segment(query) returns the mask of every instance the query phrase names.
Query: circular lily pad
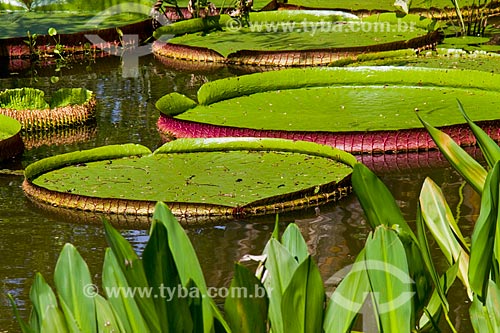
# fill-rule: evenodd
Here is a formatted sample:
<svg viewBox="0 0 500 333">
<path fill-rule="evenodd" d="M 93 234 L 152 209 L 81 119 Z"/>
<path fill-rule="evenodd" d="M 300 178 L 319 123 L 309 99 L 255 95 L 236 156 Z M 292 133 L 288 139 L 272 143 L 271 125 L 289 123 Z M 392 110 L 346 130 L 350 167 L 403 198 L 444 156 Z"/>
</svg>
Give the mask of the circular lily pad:
<svg viewBox="0 0 500 333">
<path fill-rule="evenodd" d="M 329 147 L 307 142 L 297 142 L 275 139 L 239 138 L 220 139 L 181 139 L 166 144 L 153 153 L 143 146 L 135 145 L 109 146 L 52 157 L 36 162 L 26 168 L 26 177 L 23 187 L 28 196 L 36 201 L 58 207 L 113 214 L 140 215 L 150 216 L 157 201 L 166 202 L 175 214 L 184 218 L 192 217 L 199 218 L 230 217 L 246 215 L 258 215 L 301 208 L 308 205 L 336 200 L 349 193 L 349 182 L 352 166 L 357 161 L 352 155 Z"/>
<path fill-rule="evenodd" d="M 318 68 L 298 69 L 261 73 L 214 81 L 203 85 L 198 92 L 198 104 L 184 96 L 177 94 L 165 95 L 156 105 L 162 112 L 157 126 L 164 135 L 178 137 L 206 137 L 241 136 L 278 137 L 327 144 L 352 153 L 416 151 L 436 148 L 417 117 L 417 113 L 426 121 L 443 129 L 462 145 L 472 145 L 476 142 L 458 109 L 456 99 L 461 101 L 470 117 L 484 127 L 493 138 L 499 139 L 500 75 L 491 74 L 477 71 L 386 67 L 360 67 L 356 68 Z"/>
<path fill-rule="evenodd" d="M 20 88 L 16 89 L 10 89 L 0 92 L 0 113 L 18 120 L 21 124 L 24 131 L 33 131 L 46 130 L 82 124 L 88 121 L 94 117 L 96 102 L 93 92 L 82 88 L 63 88 L 55 92 L 48 102 L 45 98 L 44 92 L 40 90 L 32 88 Z"/>
<path fill-rule="evenodd" d="M 23 151 L 24 147 L 23 142 L 20 136 L 21 125 L 18 121 L 14 119 L 0 114 L 0 161 L 8 159 L 19 154 Z"/>
<path fill-rule="evenodd" d="M 199 19 L 178 22 L 158 29 L 155 33 L 155 37 L 160 39 L 154 43 L 153 50 L 158 56 L 204 62 L 217 62 L 244 65 L 294 66 L 324 65 L 349 56 L 362 53 L 410 48 L 421 49 L 434 46 L 441 38 L 434 21 L 413 15 L 399 17 L 392 13 L 386 13 L 367 17 L 360 20 L 354 15 L 336 11 L 296 11 L 261 12 L 250 14 L 248 26 L 244 25 L 226 15 L 211 17 L 207 20 Z M 167 42 L 161 41 L 161 37 L 166 36 L 178 35 Z"/>
</svg>

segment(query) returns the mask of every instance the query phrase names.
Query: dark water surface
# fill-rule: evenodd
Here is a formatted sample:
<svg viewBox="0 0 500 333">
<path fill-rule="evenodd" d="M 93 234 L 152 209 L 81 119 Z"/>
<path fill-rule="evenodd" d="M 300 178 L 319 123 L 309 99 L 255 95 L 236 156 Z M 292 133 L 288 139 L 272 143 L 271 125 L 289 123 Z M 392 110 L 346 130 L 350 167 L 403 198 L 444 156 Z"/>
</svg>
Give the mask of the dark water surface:
<svg viewBox="0 0 500 333">
<path fill-rule="evenodd" d="M 48 146 L 44 145 L 26 151 L 21 159 L 14 163 L 0 164 L 0 169 L 19 169 L 36 160 L 56 154 L 110 144 L 140 143 L 153 150 L 162 144 L 156 128 L 159 113 L 154 107 L 155 101 L 166 93 L 177 91 L 194 98 L 197 88 L 204 82 L 240 73 L 224 68 L 211 71 L 171 70 L 151 56 L 141 58 L 138 77 L 123 77 L 119 58 L 100 59 L 95 63 L 74 64 L 56 73 L 53 68 L 38 69 L 36 73 L 26 70 L 16 74 L 0 73 L 0 89 L 31 86 L 45 90 L 47 94 L 62 87 L 84 87 L 96 92 L 98 100 L 96 128 L 78 134 L 83 141 Z M 59 252 L 66 242 L 74 243 L 88 264 L 98 285 L 106 243 L 101 225 L 87 225 L 70 221 L 63 216 L 53 215 L 39 209 L 27 200 L 21 188 L 22 176 L 0 174 L 0 332 L 18 332 L 6 294 L 12 293 L 25 319 L 29 314 L 29 289 L 36 272 L 40 272 L 52 284 L 52 275 Z M 317 217 L 314 208 L 281 215 L 282 223 L 296 222 L 302 231 L 325 279 L 352 262 L 363 245 L 369 231 L 356 198 L 352 195 L 340 202 L 319 207 L 321 214 Z M 190 228 L 188 232 L 197 252 L 209 286 L 228 286 L 235 262 L 247 253 L 260 254 L 273 228 L 274 216 L 226 222 L 211 226 Z M 420 166 L 410 171 L 400 159 L 402 167 L 385 172 L 377 171 L 394 194 L 407 218 L 413 221 L 420 187 L 426 176 L 430 176 L 441 186 L 454 212 L 460 210 L 460 225 L 468 236 L 479 211 L 479 197 L 467 186 L 463 187 L 461 179 L 443 163 L 432 169 L 425 166 L 429 156 L 422 154 Z M 458 281 L 452 293 L 451 318 L 460 332 L 471 332 L 466 297 Z M 142 251 L 148 239 L 147 230 L 121 230 L 138 251 Z M 51 76 L 60 76 L 58 83 L 51 83 Z M 39 145 L 33 140 L 32 146 Z"/>
</svg>

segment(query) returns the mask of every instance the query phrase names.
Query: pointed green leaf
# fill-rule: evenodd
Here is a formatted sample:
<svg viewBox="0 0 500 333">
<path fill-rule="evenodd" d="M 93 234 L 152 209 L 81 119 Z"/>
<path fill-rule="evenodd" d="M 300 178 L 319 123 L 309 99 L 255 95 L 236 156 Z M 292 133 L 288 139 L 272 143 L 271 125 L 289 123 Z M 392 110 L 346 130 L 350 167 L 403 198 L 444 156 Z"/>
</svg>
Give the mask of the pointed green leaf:
<svg viewBox="0 0 500 333">
<path fill-rule="evenodd" d="M 413 311 L 413 281 L 410 277 L 407 258 L 406 259 L 405 249 L 398 236 L 394 231 L 383 226 L 377 228 L 373 234 L 367 240 L 365 250 L 366 266 L 372 294 L 381 327 L 381 332 L 410 332 L 413 327 L 412 323 Z"/>
<path fill-rule="evenodd" d="M 282 296 L 293 274 L 298 266 L 297 262 L 283 245 L 273 238 L 271 238 L 266 246 L 264 253 L 268 256 L 265 265 L 268 274 L 264 282 L 270 300 L 269 307 L 269 318 L 273 332 L 274 333 L 284 333 L 281 306 Z"/>
<path fill-rule="evenodd" d="M 397 225 L 416 242 L 418 242 L 413 232 L 403 217 L 401 212 L 394 198 L 383 182 L 371 171 L 364 165 L 359 163 L 354 165 L 352 181 L 354 191 L 361 205 L 371 227 L 374 229 L 378 226 L 383 225 L 390 226 Z"/>
<path fill-rule="evenodd" d="M 195 251 L 186 233 L 175 217 L 164 203 L 160 202 L 155 206 L 153 218 L 156 222 L 161 223 L 167 228 L 168 243 L 175 263 L 177 268 L 181 283 L 185 286 L 191 279 L 198 288 L 202 296 L 203 322 L 204 331 L 209 332 L 213 329 L 214 323 L 214 317 L 219 321 L 226 331 L 230 331 L 228 324 L 223 318 L 213 300 L 209 297 L 205 280 Z"/>
<path fill-rule="evenodd" d="M 460 279 L 466 287 L 470 298 L 472 296 L 467 274 L 469 267 L 469 256 L 462 247 L 450 225 L 456 225 L 453 215 L 446 201 L 440 188 L 428 177 L 423 184 L 419 200 L 423 219 L 447 260 L 451 266 L 457 261 L 459 262 L 459 271 L 458 275 Z M 458 238 L 463 238 L 460 233 Z"/>
<path fill-rule="evenodd" d="M 500 160 L 500 148 L 495 141 L 488 136 L 483 130 L 470 119 L 464 110 L 463 106 L 459 100 L 457 100 L 458 106 L 460 111 L 466 120 L 475 136 L 478 144 L 490 167 L 493 167 L 496 162 Z"/>
<path fill-rule="evenodd" d="M 491 279 L 488 283 L 488 289 L 489 287 L 485 306 L 476 296 L 474 299 L 470 308 L 470 315 L 473 328 L 476 333 L 500 333 L 500 314 L 498 310 L 498 304 L 500 304 L 500 289 Z"/>
<path fill-rule="evenodd" d="M 127 281 L 127 283 L 130 287 L 144 290 L 149 287 L 147 279 L 143 268 L 143 264 L 128 241 L 115 229 L 106 221 L 104 221 L 105 233 L 107 241 L 116 258 L 117 262 Z M 156 331 L 160 330 L 159 320 L 156 313 L 154 302 L 152 297 L 142 297 L 137 294 L 133 295 L 139 307 L 139 309 L 151 330 Z M 158 292 L 156 289 L 154 292 Z"/>
<path fill-rule="evenodd" d="M 332 295 L 326 309 L 323 326 L 325 333 L 343 333 L 350 332 L 350 329 L 354 323 L 356 318 L 360 312 L 367 296 L 370 290 L 370 287 L 365 265 L 365 249 L 362 249 L 358 255 L 355 262 L 351 267 L 349 272 L 338 286 Z M 326 283 L 330 283 L 329 279 Z"/>
<path fill-rule="evenodd" d="M 261 283 L 249 269 L 237 263 L 235 266 L 234 276 L 231 283 L 229 296 L 226 298 L 224 308 L 230 326 L 233 332 L 246 333 L 266 333 L 267 331 L 268 301 L 264 286 Z"/>
<path fill-rule="evenodd" d="M 160 297 L 154 298 L 155 306 L 162 330 L 162 332 L 192 332 L 193 328 L 193 324 L 190 315 L 187 299 L 178 296 L 177 290 L 181 283 L 173 257 L 169 247 L 167 231 L 163 224 L 153 221 L 152 226 L 152 231 L 147 245 L 143 253 L 143 266 L 150 286 L 160 292 Z"/>
<path fill-rule="evenodd" d="M 478 193 L 482 192 L 487 173 L 485 169 L 475 160 L 469 155 L 457 144 L 453 140 L 450 136 L 435 128 L 423 120 L 419 117 L 420 120 L 440 150 L 450 163 L 462 176 Z"/>
<path fill-rule="evenodd" d="M 280 215 L 276 214 L 275 219 L 275 224 L 272 235 L 271 237 L 277 240 L 279 239 L 279 216 Z"/>
<path fill-rule="evenodd" d="M 500 224 L 499 204 L 500 176 L 500 162 L 497 162 L 489 173 L 485 185 L 481 200 L 481 205 L 480 214 L 474 228 L 472 235 L 471 255 L 470 260 L 469 275 L 470 284 L 472 289 L 477 295 L 479 300 L 484 303 L 486 300 L 488 288 L 488 283 L 492 266 L 492 261 L 494 250 L 495 238 L 496 230 Z"/>
<path fill-rule="evenodd" d="M 293 223 L 288 226 L 283 234 L 281 243 L 285 246 L 293 257 L 300 263 L 307 258 L 309 254 L 307 245 L 300 231 L 300 230 L 296 224 Z"/>
<path fill-rule="evenodd" d="M 441 313 L 444 308 L 445 316 L 447 316 L 447 311 L 449 311 L 443 304 L 441 297 L 438 293 L 438 289 L 436 288 L 433 293 L 426 307 L 426 310 L 420 319 L 419 326 L 423 332 L 428 328 L 433 327 L 433 322 L 438 322 Z M 456 279 L 458 272 L 458 262 L 457 262 L 447 269 L 444 275 L 440 277 L 439 281 L 440 289 L 446 294 Z M 452 330 L 455 332 L 456 331 L 453 326 Z M 431 317 L 432 321 L 428 319 Z"/>
<path fill-rule="evenodd" d="M 38 321 L 39 332 L 68 332 L 64 317 L 58 305 L 56 297 L 50 286 L 45 281 L 43 277 L 40 273 L 36 274 L 34 283 L 30 291 L 30 296 L 34 309 L 37 313 L 36 317 Z"/>
<path fill-rule="evenodd" d="M 88 296 L 85 292 L 85 288 L 92 284 L 91 276 L 87 265 L 74 246 L 70 244 L 65 244 L 60 254 L 55 268 L 54 279 L 59 298 L 66 306 L 82 332 L 96 332 L 95 303 L 93 298 Z M 68 316 L 67 310 L 63 312 Z"/>
<path fill-rule="evenodd" d="M 122 324 L 120 319 L 116 317 L 111 305 L 105 298 L 100 295 L 96 295 L 95 298 L 96 315 L 98 331 L 100 333 L 114 333 L 125 332 Z"/>
<path fill-rule="evenodd" d="M 108 300 L 117 316 L 122 322 L 125 332 L 159 332 L 156 330 L 150 330 L 142 314 L 136 301 L 136 298 L 139 298 L 141 293 L 147 292 L 147 288 L 135 288 L 129 285 L 126 278 L 114 253 L 111 249 L 107 249 L 105 255 L 103 267 L 103 273 L 102 277 L 104 290 Z M 147 297 L 147 295 L 142 295 L 142 297 Z"/>
<path fill-rule="evenodd" d="M 32 333 L 34 332 L 28 325 L 21 317 L 18 309 L 14 299 L 12 295 L 10 294 L 7 295 L 13 309 L 14 315 L 21 329 L 22 333 Z"/>
<path fill-rule="evenodd" d="M 281 304 L 282 316 L 284 323 L 284 331 L 288 333 L 307 333 L 322 332 L 323 313 L 324 311 L 323 306 L 325 298 L 325 293 L 322 280 L 321 275 L 317 266 L 312 258 L 309 256 L 296 269 L 283 295 Z"/>
<path fill-rule="evenodd" d="M 59 301 L 60 307 L 66 323 L 67 328 L 67 332 L 72 333 L 82 333 L 85 332 L 81 330 L 79 325 L 73 314 L 72 310 L 70 308 L 66 303 L 61 297 L 59 297 Z M 95 327 L 95 317 L 93 323 Z"/>
</svg>

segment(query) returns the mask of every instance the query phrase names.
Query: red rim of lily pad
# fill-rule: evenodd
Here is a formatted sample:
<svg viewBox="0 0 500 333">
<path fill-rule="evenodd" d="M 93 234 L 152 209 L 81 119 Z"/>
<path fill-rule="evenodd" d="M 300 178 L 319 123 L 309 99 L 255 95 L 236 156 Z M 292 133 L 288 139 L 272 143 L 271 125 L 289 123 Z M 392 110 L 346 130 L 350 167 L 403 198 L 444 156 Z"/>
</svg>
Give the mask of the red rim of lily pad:
<svg viewBox="0 0 500 333">
<path fill-rule="evenodd" d="M 226 14 L 219 17 L 211 17 L 212 21 L 207 23 L 201 19 L 192 19 L 193 24 L 187 24 L 183 21 L 172 25 L 163 27 L 156 31 L 154 36 L 158 39 L 153 44 L 153 52 L 159 59 L 163 57 L 195 62 L 220 63 L 230 65 L 268 66 L 287 67 L 297 67 L 327 65 L 339 60 L 353 57 L 360 54 L 408 49 L 424 50 L 433 48 L 444 38 L 439 30 L 434 30 L 438 27 L 426 21 L 420 21 L 413 16 L 408 15 L 408 20 L 416 24 L 422 24 L 421 29 L 426 24 L 427 33 L 417 37 L 370 45 L 337 47 L 316 48 L 300 50 L 263 50 L 241 49 L 231 53 L 226 56 L 209 47 L 195 46 L 179 43 L 179 44 L 161 40 L 161 35 L 195 33 L 211 28 L 223 29 L 232 19 Z M 399 19 L 391 12 L 373 16 L 368 22 L 384 22 L 388 23 Z M 270 15 L 271 19 L 285 22 L 289 19 L 284 11 L 280 11 L 275 14 L 267 14 L 271 12 L 262 12 L 255 14 Z M 176 24 L 186 25 L 178 29 L 174 28 Z"/>
<path fill-rule="evenodd" d="M 395 88 L 409 80 L 414 80 L 415 90 L 424 87 L 444 89 L 448 86 L 454 89 L 463 89 L 464 95 L 471 88 L 471 96 L 478 92 L 497 92 L 500 85 L 500 76 L 477 71 L 445 70 L 421 68 L 373 67 L 359 67 L 357 68 L 328 68 L 290 69 L 282 71 L 261 73 L 214 81 L 202 86 L 198 92 L 199 105 L 184 97 L 165 95 L 167 100 L 172 96 L 173 103 L 168 102 L 161 106 L 157 106 L 161 112 L 158 122 L 158 128 L 164 139 L 198 137 L 267 137 L 306 141 L 329 145 L 353 154 L 370 153 L 370 154 L 411 152 L 435 149 L 436 145 L 419 121 L 410 103 L 412 96 L 408 96 L 407 112 L 414 114 L 414 119 L 418 124 L 413 128 L 397 127 L 387 130 L 328 130 L 290 130 L 262 128 L 265 124 L 256 124 L 252 128 L 241 125 L 218 125 L 207 120 L 189 120 L 191 115 L 195 115 L 198 105 L 203 108 L 203 112 L 208 112 L 212 106 L 217 109 L 217 102 L 225 102 L 233 100 L 244 102 L 242 98 L 250 98 L 253 94 L 298 89 L 304 89 L 313 92 L 315 87 L 340 86 L 344 88 L 359 85 L 381 85 Z M 460 114 L 453 100 L 445 106 L 454 117 L 461 119 L 448 125 L 439 125 L 440 129 L 452 137 L 460 146 L 470 146 L 476 144 L 476 139 Z M 474 119 L 493 140 L 500 141 L 500 120 L 493 107 L 483 111 L 476 107 Z M 425 121 L 427 114 L 419 112 Z M 354 81 L 358 74 L 361 81 Z M 387 123 L 395 123 L 396 117 Z M 439 110 L 443 105 L 435 105 Z M 371 128 L 370 123 L 363 128 Z M 430 110 L 429 115 L 434 111 Z"/>
</svg>

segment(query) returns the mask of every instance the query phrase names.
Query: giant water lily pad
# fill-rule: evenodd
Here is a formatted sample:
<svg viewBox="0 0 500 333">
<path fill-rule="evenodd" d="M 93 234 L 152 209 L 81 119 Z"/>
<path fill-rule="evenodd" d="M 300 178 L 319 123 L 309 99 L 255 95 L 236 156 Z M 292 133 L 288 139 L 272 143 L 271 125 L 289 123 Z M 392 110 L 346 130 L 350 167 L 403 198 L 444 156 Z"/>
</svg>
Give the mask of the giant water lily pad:
<svg viewBox="0 0 500 333">
<path fill-rule="evenodd" d="M 357 68 L 327 68 L 291 69 L 283 71 L 261 73 L 214 81 L 203 85 L 198 92 L 198 104 L 184 96 L 174 93 L 163 97 L 156 105 L 162 111 L 158 124 L 161 133 L 178 137 L 207 137 L 240 136 L 276 137 L 312 141 L 330 145 L 353 153 L 370 152 L 392 152 L 426 150 L 435 147 L 417 117 L 417 112 L 424 119 L 448 132 L 459 144 L 468 145 L 475 143 L 457 107 L 456 99 L 460 99 L 471 118 L 484 126 L 492 137 L 499 139 L 500 76 L 477 71 L 387 67 L 361 67 Z"/>
<path fill-rule="evenodd" d="M 249 26 L 240 26 L 238 22 L 226 15 L 205 20 L 200 19 L 179 22 L 159 28 L 155 33 L 155 37 L 178 35 L 167 42 L 159 41 L 154 42 L 153 49 L 158 56 L 182 59 L 193 61 L 218 62 L 234 64 L 285 66 L 323 65 L 347 56 L 361 53 L 399 49 L 432 47 L 441 39 L 433 21 L 413 15 L 399 16 L 389 13 L 372 16 L 359 20 L 356 16 L 336 11 L 278 11 L 254 13 L 250 14 Z"/>
<path fill-rule="evenodd" d="M 0 114 L 0 161 L 10 158 L 17 155 L 22 152 L 24 148 L 22 140 L 20 136 L 21 125 L 18 121 L 14 119 Z"/>
<path fill-rule="evenodd" d="M 39 89 L 29 88 L 18 88 L 16 89 L 10 89 L 0 92 L 0 113 L 16 119 L 21 123 L 24 131 L 35 131 L 52 129 L 69 126 L 80 125 L 90 120 L 94 117 L 96 102 L 93 92 L 83 88 L 63 88 L 53 93 L 49 101 L 45 97 L 45 93 Z"/>
<path fill-rule="evenodd" d="M 348 192 L 351 167 L 356 161 L 353 156 L 333 148 L 312 143 L 273 139 L 241 138 L 221 139 L 191 139 L 177 140 L 166 144 L 152 154 L 146 147 L 131 144 L 127 145 L 104 147 L 52 157 L 37 162 L 27 167 L 24 188 L 29 197 L 49 205 L 95 212 L 134 215 L 151 215 L 156 201 L 166 202 L 176 215 L 183 217 L 229 217 L 245 215 L 273 213 L 277 211 L 288 210 L 338 199 Z"/>
</svg>

